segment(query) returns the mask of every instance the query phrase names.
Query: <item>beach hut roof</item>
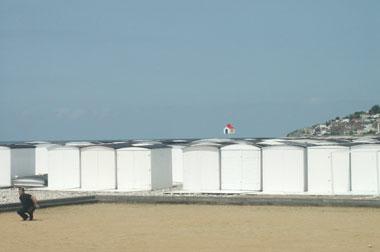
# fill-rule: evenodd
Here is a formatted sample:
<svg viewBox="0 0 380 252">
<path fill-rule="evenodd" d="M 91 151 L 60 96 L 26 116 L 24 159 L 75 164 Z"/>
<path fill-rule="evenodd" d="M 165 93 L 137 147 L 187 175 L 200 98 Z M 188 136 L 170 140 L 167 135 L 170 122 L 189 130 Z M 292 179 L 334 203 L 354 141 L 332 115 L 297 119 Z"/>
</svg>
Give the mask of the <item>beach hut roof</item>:
<svg viewBox="0 0 380 252">
<path fill-rule="evenodd" d="M 114 148 L 120 150 L 144 150 L 161 149 L 166 149 L 171 148 L 170 146 L 161 144 L 156 144 L 152 145 L 137 146 L 133 145 L 115 145 Z"/>
<path fill-rule="evenodd" d="M 367 148 L 368 149 L 380 149 L 380 144 L 364 143 L 356 143 L 351 145 L 351 149 Z"/>
<path fill-rule="evenodd" d="M 10 145 L 5 145 L 8 147 L 12 149 L 34 149 L 35 147 L 34 145 L 26 144 L 8 144 Z"/>
<path fill-rule="evenodd" d="M 231 143 L 233 144 L 228 144 L 221 147 L 221 149 L 226 150 L 260 150 L 261 148 L 257 146 L 252 144 L 242 143 Z"/>
<path fill-rule="evenodd" d="M 81 141 L 77 142 L 66 142 L 65 145 L 70 146 L 88 146 L 95 145 L 94 143 L 85 141 Z"/>
</svg>

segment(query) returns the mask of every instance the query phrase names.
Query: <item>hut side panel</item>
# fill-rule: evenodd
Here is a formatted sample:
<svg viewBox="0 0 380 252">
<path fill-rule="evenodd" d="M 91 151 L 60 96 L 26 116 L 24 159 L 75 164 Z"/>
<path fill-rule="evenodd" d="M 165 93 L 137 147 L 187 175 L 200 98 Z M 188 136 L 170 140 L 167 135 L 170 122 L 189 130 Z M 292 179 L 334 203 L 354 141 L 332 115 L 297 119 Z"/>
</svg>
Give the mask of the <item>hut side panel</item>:
<svg viewBox="0 0 380 252">
<path fill-rule="evenodd" d="M 199 159 L 199 154 L 195 151 L 184 151 L 184 161 L 183 166 L 184 164 L 183 183 L 183 190 L 190 190 L 188 191 L 197 190 L 202 190 L 202 185 L 201 176 L 202 176 L 201 169 L 203 168 L 199 167 L 197 169 L 197 162 L 200 167 L 201 163 Z"/>
<path fill-rule="evenodd" d="M 84 189 L 94 190 L 115 189 L 116 187 L 116 175 L 115 152 L 113 149 L 103 148 L 99 148 L 89 147 L 89 149 L 81 149 L 81 188 Z"/>
<path fill-rule="evenodd" d="M 84 189 L 98 189 L 98 181 L 97 183 L 98 175 L 97 153 L 96 151 L 82 151 L 81 154 L 81 188 Z"/>
<path fill-rule="evenodd" d="M 379 175 L 379 154 L 378 150 L 362 149 L 352 150 L 351 157 L 351 172 L 352 190 L 354 193 L 367 194 L 374 194 L 379 193 L 379 186 L 378 181 L 380 180 Z"/>
<path fill-rule="evenodd" d="M 65 189 L 80 188 L 80 158 L 79 149 L 58 149 L 49 151 L 48 156 L 48 162 L 49 166 L 48 175 L 49 182 L 48 184 L 49 188 L 58 189 Z"/>
<path fill-rule="evenodd" d="M 64 186 L 67 188 L 79 188 L 80 186 L 80 151 L 78 150 L 67 150 L 64 154 L 64 163 L 65 171 L 63 177 L 65 182 Z"/>
<path fill-rule="evenodd" d="M 242 159 L 240 155 L 241 151 L 236 151 L 238 150 L 229 151 L 231 150 L 226 151 L 222 150 L 224 151 L 221 151 L 221 189 L 224 190 L 239 190 L 241 189 L 242 179 Z"/>
<path fill-rule="evenodd" d="M 134 176 L 133 168 L 134 160 L 133 153 L 125 151 L 117 151 L 117 188 L 123 190 L 127 189 L 131 189 L 135 187 L 137 182 Z"/>
<path fill-rule="evenodd" d="M 350 159 L 349 150 L 346 151 L 338 152 L 332 154 L 332 167 L 333 167 L 332 171 L 333 179 L 332 177 L 333 185 L 333 193 L 337 194 L 342 193 L 348 193 L 350 190 L 350 171 L 349 173 L 350 165 Z"/>
<path fill-rule="evenodd" d="M 11 150 L 7 148 L 1 148 L 0 146 L 0 187 L 6 187 L 11 186 Z"/>
<path fill-rule="evenodd" d="M 202 156 L 201 159 L 202 166 L 201 173 L 201 179 L 202 183 L 201 185 L 201 189 L 206 191 L 209 190 L 220 190 L 220 154 L 218 150 L 212 150 L 214 151 L 209 150 L 209 155 Z"/>
<path fill-rule="evenodd" d="M 133 168 L 132 172 L 134 176 L 132 177 L 135 183 L 134 182 L 134 187 L 131 188 L 134 189 L 150 190 L 152 185 L 151 178 L 151 154 L 150 150 L 142 150 L 140 151 L 133 151 L 133 164 L 131 168 Z"/>
<path fill-rule="evenodd" d="M 220 190 L 220 154 L 218 148 L 201 146 L 203 147 L 190 147 L 185 149 L 184 154 L 184 178 L 183 189 L 191 191 L 209 191 Z"/>
<path fill-rule="evenodd" d="M 242 156 L 242 184 L 241 186 L 242 190 L 252 190 L 257 191 L 261 190 L 261 152 L 259 151 L 253 151 L 243 150 L 241 154 Z"/>
<path fill-rule="evenodd" d="M 38 147 L 34 150 L 36 150 L 36 175 L 43 174 L 47 174 L 48 172 L 48 152 L 47 148 L 43 147 Z"/>
<path fill-rule="evenodd" d="M 16 176 L 20 177 L 23 176 L 31 176 L 35 175 L 35 149 L 33 148 L 21 148 L 19 149 L 11 149 L 11 175 L 13 179 Z"/>
<path fill-rule="evenodd" d="M 167 188 L 171 187 L 173 183 L 172 180 L 172 152 L 170 148 L 164 149 L 165 148 L 161 149 L 156 149 L 152 150 L 152 159 L 151 163 L 152 167 L 152 189 L 160 189 Z"/>
<path fill-rule="evenodd" d="M 98 154 L 98 180 L 97 178 L 99 188 L 111 189 L 115 189 L 116 187 L 116 168 L 115 155 L 115 151 L 113 150 L 109 150 L 107 151 L 99 151 Z"/>
<path fill-rule="evenodd" d="M 308 148 L 308 188 L 309 192 L 317 194 L 331 194 L 348 193 L 350 189 L 349 166 L 349 148 Z"/>
<path fill-rule="evenodd" d="M 253 190 L 257 191 L 261 190 L 261 162 L 260 151 L 254 150 L 221 150 L 221 186 L 222 190 Z"/>
<path fill-rule="evenodd" d="M 183 181 L 183 150 L 180 148 L 173 148 L 172 151 L 172 178 L 174 183 L 182 183 Z"/>
<path fill-rule="evenodd" d="M 150 151 L 146 150 L 122 150 L 117 152 L 117 169 L 118 189 L 127 190 L 150 190 L 151 186 L 150 173 L 151 158 Z"/>
<path fill-rule="evenodd" d="M 304 149 L 301 148 L 267 147 L 263 149 L 263 192 L 274 192 L 297 193 L 305 191 L 305 170 Z"/>
</svg>

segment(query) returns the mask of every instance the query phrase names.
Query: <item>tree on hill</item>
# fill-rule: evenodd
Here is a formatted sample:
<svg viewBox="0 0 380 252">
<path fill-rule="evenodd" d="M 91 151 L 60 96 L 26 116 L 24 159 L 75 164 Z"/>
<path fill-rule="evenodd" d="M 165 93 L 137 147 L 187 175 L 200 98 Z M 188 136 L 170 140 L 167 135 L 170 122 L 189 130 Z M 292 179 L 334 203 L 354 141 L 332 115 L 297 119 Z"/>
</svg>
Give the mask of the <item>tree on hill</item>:
<svg viewBox="0 0 380 252">
<path fill-rule="evenodd" d="M 376 105 L 372 106 L 373 107 L 369 110 L 369 114 L 373 115 L 374 114 L 379 114 L 380 112 L 380 106 L 379 105 Z"/>
<path fill-rule="evenodd" d="M 352 120 L 352 119 L 356 119 L 360 118 L 361 114 L 365 114 L 367 112 L 361 111 L 357 111 L 359 112 L 354 112 L 354 113 L 349 115 L 349 119 Z"/>
</svg>

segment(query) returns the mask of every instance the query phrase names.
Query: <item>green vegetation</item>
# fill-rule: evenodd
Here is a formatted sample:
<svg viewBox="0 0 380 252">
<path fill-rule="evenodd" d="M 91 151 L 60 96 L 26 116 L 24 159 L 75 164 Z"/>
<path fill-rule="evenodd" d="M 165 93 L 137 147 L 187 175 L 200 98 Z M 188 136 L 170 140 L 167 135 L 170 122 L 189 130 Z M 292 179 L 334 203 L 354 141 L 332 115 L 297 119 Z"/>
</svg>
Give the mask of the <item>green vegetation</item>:
<svg viewBox="0 0 380 252">
<path fill-rule="evenodd" d="M 363 111 L 358 111 L 360 112 L 354 112 L 354 113 L 349 115 L 349 119 L 351 120 L 354 119 L 358 119 L 362 116 L 360 115 L 367 113 Z"/>
<path fill-rule="evenodd" d="M 354 112 L 354 113 L 349 115 L 348 117 L 351 121 L 353 119 L 358 119 L 360 118 L 362 114 L 366 114 L 366 112 L 364 111 L 356 111 L 358 112 Z M 379 105 L 375 105 L 373 106 L 372 106 L 370 110 L 367 112 L 371 115 L 378 114 L 380 114 L 380 107 Z"/>
<path fill-rule="evenodd" d="M 380 112 L 380 106 L 379 105 L 375 105 L 369 110 L 369 114 L 373 115 L 374 114 L 379 114 Z"/>
</svg>

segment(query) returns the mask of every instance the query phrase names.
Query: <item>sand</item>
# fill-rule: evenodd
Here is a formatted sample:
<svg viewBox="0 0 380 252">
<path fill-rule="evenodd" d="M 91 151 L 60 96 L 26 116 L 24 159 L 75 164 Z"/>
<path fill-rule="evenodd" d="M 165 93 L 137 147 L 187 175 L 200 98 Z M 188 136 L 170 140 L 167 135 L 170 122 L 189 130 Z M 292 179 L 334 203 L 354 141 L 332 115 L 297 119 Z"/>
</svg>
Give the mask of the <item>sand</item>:
<svg viewBox="0 0 380 252">
<path fill-rule="evenodd" d="M 366 208 L 292 207 L 258 206 L 216 206 L 194 205 L 155 205 L 133 204 L 96 204 L 92 205 L 69 206 L 36 210 L 36 221 L 21 221 L 15 213 L 0 213 L 0 251 L 309 251 L 380 251 L 380 209 Z"/>
</svg>

